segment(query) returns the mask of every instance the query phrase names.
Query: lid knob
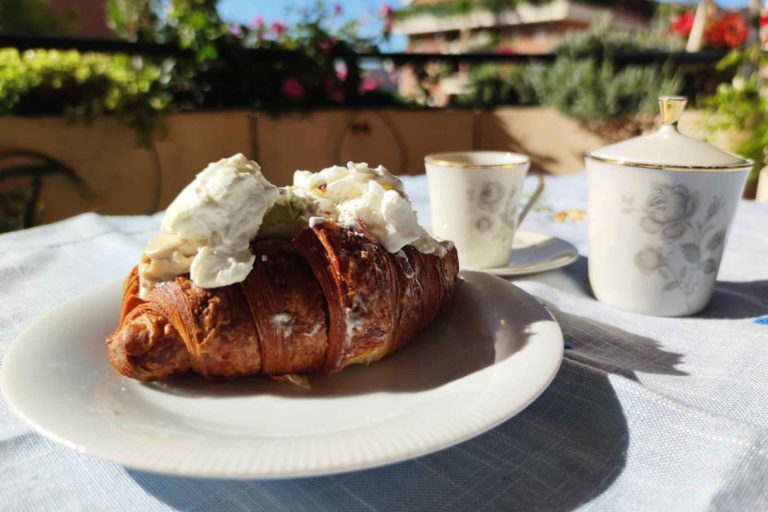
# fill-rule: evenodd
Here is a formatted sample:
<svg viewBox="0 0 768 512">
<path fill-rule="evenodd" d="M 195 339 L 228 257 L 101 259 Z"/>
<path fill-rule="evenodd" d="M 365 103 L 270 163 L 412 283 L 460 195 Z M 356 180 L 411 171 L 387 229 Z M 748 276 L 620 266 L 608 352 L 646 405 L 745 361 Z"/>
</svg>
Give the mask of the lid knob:
<svg viewBox="0 0 768 512">
<path fill-rule="evenodd" d="M 687 103 L 687 98 L 683 96 L 662 96 L 658 98 L 659 106 L 661 113 L 662 123 L 665 125 L 676 125 L 684 110 Z"/>
</svg>

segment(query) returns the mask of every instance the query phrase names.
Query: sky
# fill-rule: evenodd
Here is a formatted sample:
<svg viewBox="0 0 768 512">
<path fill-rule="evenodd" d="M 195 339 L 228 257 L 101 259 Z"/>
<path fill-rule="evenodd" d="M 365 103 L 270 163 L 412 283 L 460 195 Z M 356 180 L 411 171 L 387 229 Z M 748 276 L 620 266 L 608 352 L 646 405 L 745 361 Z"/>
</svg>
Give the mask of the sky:
<svg viewBox="0 0 768 512">
<path fill-rule="evenodd" d="M 315 0 L 219 0 L 219 11 L 227 19 L 242 21 L 249 21 L 258 14 L 269 21 L 286 18 L 286 8 L 299 8 L 314 5 Z M 402 2 L 398 0 L 387 1 L 383 0 L 339 0 L 324 2 L 330 6 L 338 4 L 342 7 L 344 16 L 349 17 L 363 17 L 372 18 L 382 4 L 388 3 L 394 7 L 402 6 Z"/>
<path fill-rule="evenodd" d="M 316 0 L 219 0 L 219 12 L 226 21 L 248 24 L 257 16 L 262 16 L 267 24 L 277 21 L 290 21 L 292 17 L 291 12 L 305 7 L 314 5 Z M 361 25 L 360 31 L 363 36 L 379 36 L 382 32 L 382 25 L 379 10 L 383 4 L 388 4 L 395 8 L 403 6 L 402 0 L 332 0 L 325 2 L 331 10 L 336 3 L 341 6 L 343 19 L 358 19 Z M 388 45 L 383 45 L 381 49 L 395 51 L 405 49 L 405 38 L 394 36 Z"/>
<path fill-rule="evenodd" d="M 724 8 L 738 8 L 745 7 L 749 4 L 749 0 L 716 0 L 716 3 L 720 6 Z M 698 2 L 695 0 L 684 0 L 680 3 L 689 3 L 694 4 Z M 665 3 L 669 3 L 673 1 L 681 1 L 679 0 L 659 0 Z"/>
<path fill-rule="evenodd" d="M 290 11 L 313 5 L 316 0 L 220 0 L 219 10 L 224 19 L 231 22 L 247 24 L 257 16 L 262 16 L 268 24 L 274 21 L 290 21 L 291 17 Z M 378 11 L 382 4 L 388 3 L 395 8 L 403 6 L 403 0 L 339 0 L 325 2 L 330 6 L 337 4 L 341 6 L 345 18 L 357 19 L 361 21 L 361 35 L 373 36 L 380 35 L 382 27 Z M 381 49 L 392 51 L 402 50 L 405 46 L 405 38 L 396 36 Z M 744 7 L 748 4 L 748 0 L 718 0 L 718 4 L 726 8 Z"/>
<path fill-rule="evenodd" d="M 268 20 L 285 19 L 285 12 L 287 8 L 299 8 L 314 4 L 315 0 L 221 0 L 219 4 L 222 15 L 227 19 L 232 21 L 247 22 L 251 20 L 257 15 L 261 15 Z M 372 13 L 376 13 L 382 4 L 388 3 L 395 7 L 402 6 L 402 0 L 393 0 L 389 2 L 385 0 L 339 0 L 335 2 L 325 2 L 331 5 L 338 4 L 342 6 L 345 16 L 373 18 Z M 748 0 L 718 0 L 718 4 L 724 7 L 742 7 L 747 5 Z M 696 3 L 691 0 L 687 3 Z"/>
</svg>

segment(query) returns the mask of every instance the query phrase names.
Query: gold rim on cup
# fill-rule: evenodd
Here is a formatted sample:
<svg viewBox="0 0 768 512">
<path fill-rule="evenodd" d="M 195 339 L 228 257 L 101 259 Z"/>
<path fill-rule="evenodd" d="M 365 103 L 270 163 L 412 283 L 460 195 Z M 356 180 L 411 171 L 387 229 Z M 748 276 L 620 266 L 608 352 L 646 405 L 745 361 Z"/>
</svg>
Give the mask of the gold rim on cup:
<svg viewBox="0 0 768 512">
<path fill-rule="evenodd" d="M 432 154 L 425 156 L 424 160 L 426 164 L 439 166 L 465 169 L 469 168 L 476 169 L 493 169 L 516 168 L 526 164 L 530 163 L 530 158 L 523 154 L 511 152 L 499 151 L 469 151 L 465 152 L 449 152 Z M 510 163 L 484 164 L 465 162 L 450 159 L 451 156 L 466 154 L 471 153 L 493 153 L 501 155 L 513 155 L 521 158 L 521 161 Z"/>
</svg>

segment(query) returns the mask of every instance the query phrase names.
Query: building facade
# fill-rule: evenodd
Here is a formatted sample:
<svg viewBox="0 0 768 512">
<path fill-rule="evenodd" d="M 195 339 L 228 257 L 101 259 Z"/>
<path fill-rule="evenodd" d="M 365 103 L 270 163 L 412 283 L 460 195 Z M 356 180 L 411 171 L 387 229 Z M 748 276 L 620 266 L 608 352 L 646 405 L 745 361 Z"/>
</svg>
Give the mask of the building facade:
<svg viewBox="0 0 768 512">
<path fill-rule="evenodd" d="M 574 30 L 585 30 L 594 20 L 609 15 L 617 28 L 630 29 L 647 25 L 651 10 L 634 2 L 616 2 L 612 5 L 564 0 L 553 0 L 549 2 L 521 3 L 514 7 L 504 8 L 494 12 L 479 6 L 460 11 L 453 7 L 455 0 L 411 0 L 406 2 L 406 7 L 398 13 L 393 28 L 394 33 L 406 35 L 408 39 L 407 51 L 430 53 L 460 53 L 470 51 L 488 50 L 530 54 L 548 53 L 566 32 Z"/>
</svg>

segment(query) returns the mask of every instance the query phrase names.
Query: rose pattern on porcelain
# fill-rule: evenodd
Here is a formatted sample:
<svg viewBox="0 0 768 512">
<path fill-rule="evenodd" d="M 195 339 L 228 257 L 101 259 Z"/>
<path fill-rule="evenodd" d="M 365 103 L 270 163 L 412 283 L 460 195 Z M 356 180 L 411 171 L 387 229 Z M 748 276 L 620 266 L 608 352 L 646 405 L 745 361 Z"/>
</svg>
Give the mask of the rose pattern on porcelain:
<svg viewBox="0 0 768 512">
<path fill-rule="evenodd" d="M 712 197 L 703 220 L 695 220 L 701 204 L 697 192 L 691 192 L 685 185 L 654 183 L 642 206 L 635 206 L 635 195 L 622 194 L 622 214 L 639 214 L 638 226 L 647 233 L 658 236 L 659 245 L 647 245 L 635 254 L 635 267 L 645 275 L 659 274 L 664 280 L 663 292 L 682 292 L 686 301 L 696 292 L 701 284 L 703 276 L 717 272 L 726 234 L 726 223 L 716 219 L 723 206 L 723 198 L 717 195 Z M 675 251 L 683 255 L 682 264 L 676 268 L 673 262 Z"/>
<path fill-rule="evenodd" d="M 509 261 L 515 229 L 542 193 L 545 184 L 540 174 L 536 190 L 525 205 L 520 204 L 522 187 L 530 164 L 529 158 L 525 155 L 500 151 L 466 151 L 425 156 L 433 234 L 437 237 L 453 241 L 458 253 L 461 268 L 494 268 L 506 266 Z"/>
<path fill-rule="evenodd" d="M 475 203 L 480 216 L 474 222 L 475 229 L 480 233 L 489 233 L 496 239 L 504 237 L 503 230 L 498 229 L 503 226 L 514 230 L 516 226 L 517 208 L 514 200 L 517 189 L 513 186 L 507 193 L 503 184 L 497 181 L 484 181 L 479 186 L 479 190 L 472 188 L 467 191 L 467 200 L 471 203 Z"/>
</svg>

